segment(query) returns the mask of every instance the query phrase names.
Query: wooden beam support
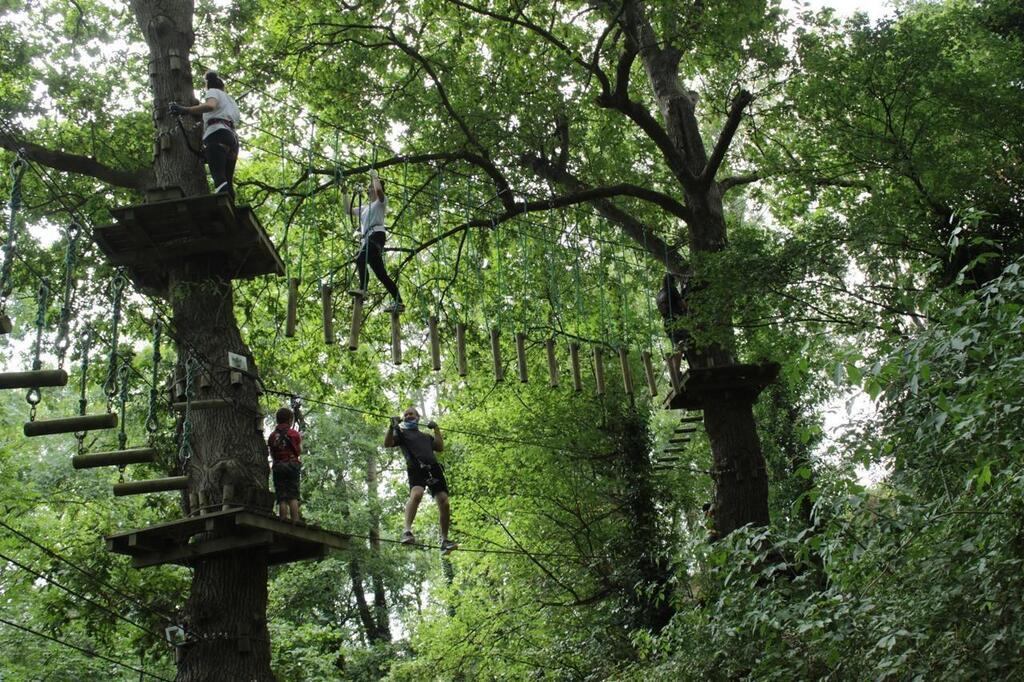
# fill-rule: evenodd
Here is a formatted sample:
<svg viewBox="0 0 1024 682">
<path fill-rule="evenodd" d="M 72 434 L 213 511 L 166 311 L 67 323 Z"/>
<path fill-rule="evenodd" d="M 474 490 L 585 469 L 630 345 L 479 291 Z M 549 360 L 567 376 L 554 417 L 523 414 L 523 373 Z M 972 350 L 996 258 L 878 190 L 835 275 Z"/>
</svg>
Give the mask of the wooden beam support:
<svg viewBox="0 0 1024 682">
<path fill-rule="evenodd" d="M 571 369 L 573 388 L 575 392 L 581 392 L 583 388 L 582 381 L 582 376 L 579 355 L 579 343 L 571 342 L 569 346 Z"/>
<path fill-rule="evenodd" d="M 681 380 L 678 372 L 678 368 L 674 360 L 674 353 L 666 353 L 664 357 L 673 393 L 679 393 L 681 385 Z"/>
<path fill-rule="evenodd" d="M 33 421 L 25 423 L 23 430 L 26 437 L 68 433 L 115 428 L 118 423 L 117 415 L 112 413 L 97 415 L 89 415 L 73 417 Z"/>
<path fill-rule="evenodd" d="M 118 497 L 132 495 L 154 493 L 187 489 L 189 482 L 188 476 L 175 476 L 164 478 L 118 483 L 113 486 L 113 494 Z"/>
<path fill-rule="evenodd" d="M 28 388 L 59 387 L 66 386 L 68 381 L 68 374 L 62 369 L 56 370 L 42 370 L 0 373 L 0 389 L 17 389 Z"/>
<path fill-rule="evenodd" d="M 154 448 L 136 448 L 124 450 L 100 452 L 88 454 L 76 455 L 72 457 L 72 465 L 74 469 L 85 469 L 106 466 L 117 466 L 140 463 L 146 463 L 155 461 L 157 452 Z"/>
<path fill-rule="evenodd" d="M 323 325 L 324 343 L 332 346 L 335 342 L 333 323 L 333 287 L 329 284 L 321 284 L 321 294 Z"/>
<path fill-rule="evenodd" d="M 595 346 L 593 350 L 593 367 L 596 385 L 597 395 L 604 395 L 605 391 L 605 381 L 604 364 L 603 349 L 599 347 Z"/>
<path fill-rule="evenodd" d="M 132 565 L 136 568 L 141 568 L 172 563 L 187 565 L 204 558 L 218 554 L 264 546 L 270 546 L 273 542 L 273 533 L 267 531 L 237 536 L 227 536 L 192 544 L 178 545 L 162 551 L 140 554 L 133 557 Z"/>
<path fill-rule="evenodd" d="M 390 316 L 391 340 L 391 353 L 392 363 L 399 366 L 402 362 L 401 332 L 400 315 L 398 310 L 392 310 Z"/>
<path fill-rule="evenodd" d="M 438 319 L 435 315 L 428 316 L 428 329 L 432 369 L 436 372 L 441 370 L 440 346 L 438 332 Z"/>
<path fill-rule="evenodd" d="M 559 375 L 554 338 L 548 338 L 545 342 L 546 351 L 549 374 L 549 387 L 556 388 L 559 386 Z"/>
<path fill-rule="evenodd" d="M 490 329 L 490 340 L 495 378 L 496 382 L 502 382 L 504 379 L 504 370 L 501 356 L 500 341 L 500 330 L 495 326 Z"/>
<path fill-rule="evenodd" d="M 652 357 L 650 352 L 646 351 L 641 351 L 641 357 L 644 369 L 645 377 L 651 397 L 656 397 L 658 394 L 658 390 L 652 362 Z"/>
<path fill-rule="evenodd" d="M 515 335 L 515 342 L 517 358 L 517 368 L 518 378 L 521 383 L 528 383 L 528 371 L 525 347 L 526 334 L 518 331 Z"/>
<path fill-rule="evenodd" d="M 298 292 L 300 280 L 293 277 L 288 280 L 287 314 L 285 331 L 284 335 L 289 338 L 294 337 L 297 323 L 297 314 Z"/>
<path fill-rule="evenodd" d="M 467 374 L 467 364 L 465 338 L 466 332 L 466 325 L 460 322 L 456 324 L 455 330 L 456 332 L 456 347 L 457 353 L 458 375 L 464 378 Z"/>
<path fill-rule="evenodd" d="M 618 349 L 618 353 L 623 381 L 624 390 L 628 396 L 634 394 L 634 387 L 632 374 L 628 356 L 628 349 L 621 345 Z"/>
</svg>

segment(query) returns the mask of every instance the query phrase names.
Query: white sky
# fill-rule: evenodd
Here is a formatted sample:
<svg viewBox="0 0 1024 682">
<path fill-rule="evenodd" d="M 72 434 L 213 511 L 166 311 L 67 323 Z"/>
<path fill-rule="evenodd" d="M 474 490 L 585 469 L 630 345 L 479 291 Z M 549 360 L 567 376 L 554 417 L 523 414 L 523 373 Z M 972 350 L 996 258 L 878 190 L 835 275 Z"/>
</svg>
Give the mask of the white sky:
<svg viewBox="0 0 1024 682">
<path fill-rule="evenodd" d="M 873 21 L 893 13 L 892 3 L 887 0 L 785 0 L 784 5 L 791 10 L 803 8 L 818 9 L 825 7 L 833 7 L 840 16 L 849 16 L 858 11 L 865 12 Z"/>
</svg>

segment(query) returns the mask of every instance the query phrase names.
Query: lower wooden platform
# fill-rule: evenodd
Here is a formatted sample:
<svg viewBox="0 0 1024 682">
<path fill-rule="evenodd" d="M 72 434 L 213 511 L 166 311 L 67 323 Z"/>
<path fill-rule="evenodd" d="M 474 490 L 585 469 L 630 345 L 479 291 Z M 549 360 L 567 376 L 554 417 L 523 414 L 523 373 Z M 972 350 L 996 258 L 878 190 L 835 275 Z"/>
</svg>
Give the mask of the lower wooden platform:
<svg viewBox="0 0 1024 682">
<path fill-rule="evenodd" d="M 324 530 L 315 526 L 293 524 L 275 517 L 237 508 L 178 520 L 107 536 L 106 550 L 131 556 L 134 567 L 138 568 L 166 564 L 190 565 L 202 560 L 231 552 L 263 547 L 267 548 L 269 565 L 324 558 L 328 549 L 345 549 L 349 543 L 347 535 Z"/>
<path fill-rule="evenodd" d="M 681 376 L 678 390 L 671 390 L 664 402 L 665 409 L 701 410 L 710 402 L 726 400 L 753 402 L 764 388 L 776 380 L 781 366 L 776 362 L 758 364 L 740 364 L 707 368 L 691 368 Z"/>
</svg>

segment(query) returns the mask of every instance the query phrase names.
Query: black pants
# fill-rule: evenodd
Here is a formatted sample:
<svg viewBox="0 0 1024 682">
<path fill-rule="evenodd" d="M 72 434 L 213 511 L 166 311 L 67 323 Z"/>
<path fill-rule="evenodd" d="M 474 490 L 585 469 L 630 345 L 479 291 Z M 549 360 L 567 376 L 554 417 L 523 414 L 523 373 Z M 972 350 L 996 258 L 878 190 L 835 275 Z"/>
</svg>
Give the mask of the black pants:
<svg viewBox="0 0 1024 682">
<path fill-rule="evenodd" d="M 230 131 L 226 129 L 219 129 L 212 133 L 204 139 L 204 154 L 213 180 L 215 193 L 227 193 L 234 199 L 233 176 L 238 156 L 239 146 L 236 136 Z"/>
<path fill-rule="evenodd" d="M 396 301 L 402 301 L 396 284 L 389 276 L 384 263 L 383 253 L 386 237 L 385 232 L 377 232 L 372 234 L 358 253 L 356 262 L 359 280 L 359 288 L 365 290 L 368 283 L 367 263 L 372 268 L 377 278 Z"/>
</svg>

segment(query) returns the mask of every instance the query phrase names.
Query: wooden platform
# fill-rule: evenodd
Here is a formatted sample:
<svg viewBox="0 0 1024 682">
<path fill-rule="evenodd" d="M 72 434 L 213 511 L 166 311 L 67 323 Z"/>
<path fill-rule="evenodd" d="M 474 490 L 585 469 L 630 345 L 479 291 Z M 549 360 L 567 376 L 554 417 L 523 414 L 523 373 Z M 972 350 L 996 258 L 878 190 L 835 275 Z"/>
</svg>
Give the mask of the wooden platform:
<svg viewBox="0 0 1024 682">
<path fill-rule="evenodd" d="M 271 516 L 240 509 L 232 509 L 194 517 L 190 517 L 106 537 L 106 550 L 133 557 L 133 567 L 140 568 L 170 563 L 186 566 L 201 560 L 230 552 L 266 546 L 270 565 L 324 558 L 328 549 L 346 549 L 349 536 L 310 526 L 296 525 Z"/>
<path fill-rule="evenodd" d="M 772 362 L 761 364 L 741 364 L 708 368 L 691 368 L 681 376 L 679 391 L 670 391 L 664 402 L 665 409 L 702 410 L 708 402 L 721 401 L 740 401 L 753 402 L 764 388 L 775 381 L 780 370 L 780 364 Z"/>
<path fill-rule="evenodd" d="M 93 238 L 112 266 L 125 266 L 132 280 L 142 289 L 157 292 L 165 291 L 167 285 L 169 268 L 202 256 L 217 264 L 221 274 L 231 279 L 245 279 L 266 274 L 284 275 L 285 268 L 275 248 L 252 210 L 246 206 L 235 206 L 225 194 L 215 194 L 184 198 L 179 198 L 111 209 L 115 224 L 94 228 Z"/>
</svg>

